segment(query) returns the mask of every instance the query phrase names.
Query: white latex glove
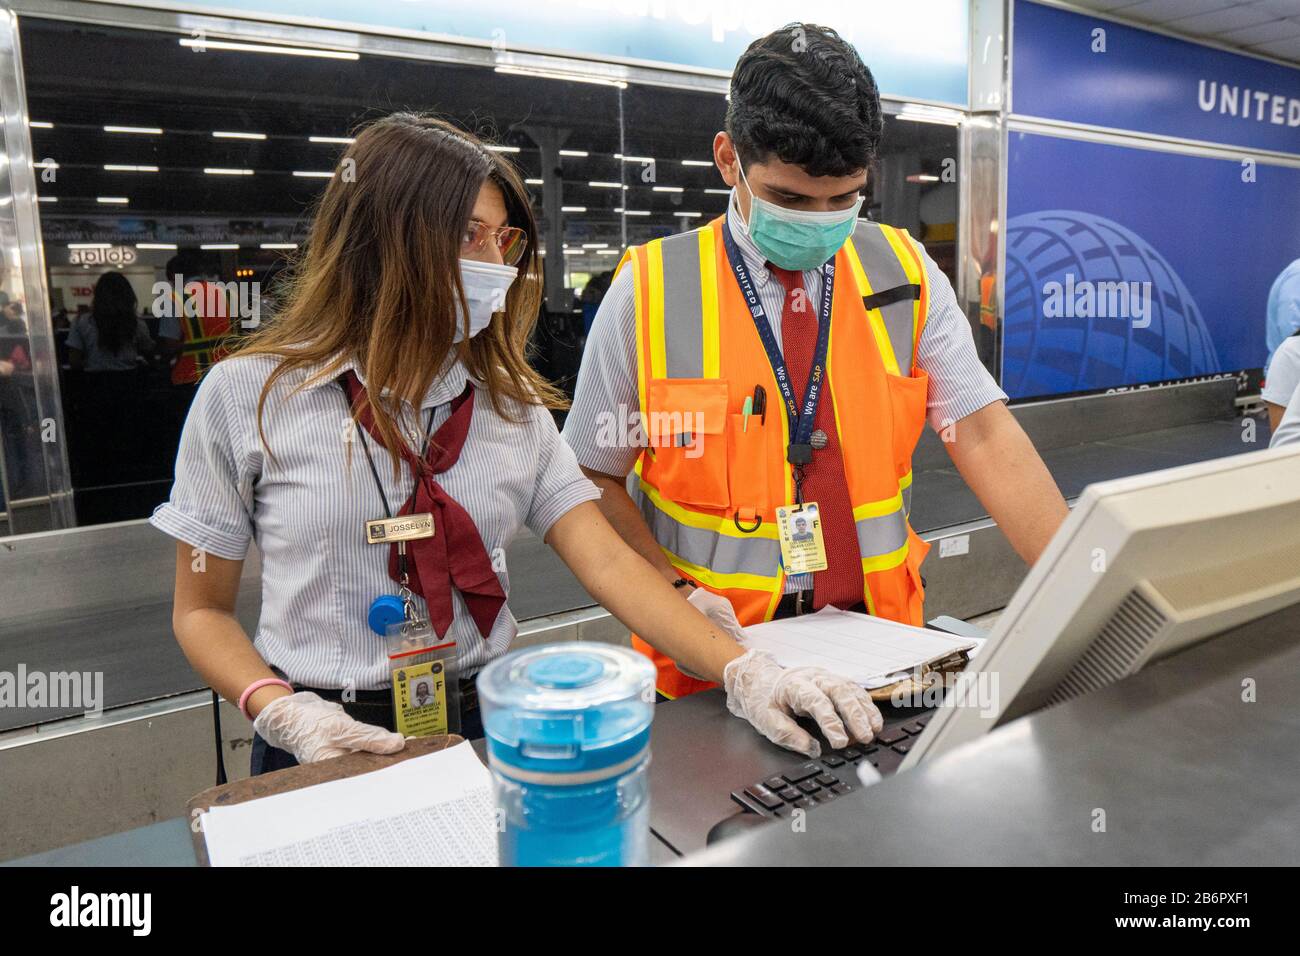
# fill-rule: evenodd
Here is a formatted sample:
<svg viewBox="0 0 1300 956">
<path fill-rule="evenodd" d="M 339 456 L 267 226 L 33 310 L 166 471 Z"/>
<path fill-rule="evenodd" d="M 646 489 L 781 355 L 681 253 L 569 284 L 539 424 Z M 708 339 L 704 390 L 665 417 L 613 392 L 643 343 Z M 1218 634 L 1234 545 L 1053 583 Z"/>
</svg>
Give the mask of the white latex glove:
<svg viewBox="0 0 1300 956">
<path fill-rule="evenodd" d="M 713 623 L 744 647 L 744 636 L 742 628 L 735 614 L 733 606 L 726 598 L 702 588 L 695 588 L 687 597 L 688 602 L 707 617 Z"/>
<path fill-rule="evenodd" d="M 290 752 L 300 764 L 307 764 L 357 751 L 385 754 L 396 753 L 404 748 L 405 740 L 401 735 L 351 718 L 339 703 L 324 700 L 314 693 L 301 691 L 290 695 L 276 697 L 264 707 L 254 720 L 254 728 L 270 745 Z"/>
<path fill-rule="evenodd" d="M 730 712 L 747 720 L 772 742 L 810 757 L 820 756 L 820 743 L 795 722 L 795 715 L 813 717 L 833 748 L 844 748 L 852 741 L 868 744 L 884 725 L 882 717 L 866 690 L 852 682 L 817 667 L 782 668 L 769 652 L 755 649 L 730 662 L 724 669 L 723 680 Z"/>
</svg>

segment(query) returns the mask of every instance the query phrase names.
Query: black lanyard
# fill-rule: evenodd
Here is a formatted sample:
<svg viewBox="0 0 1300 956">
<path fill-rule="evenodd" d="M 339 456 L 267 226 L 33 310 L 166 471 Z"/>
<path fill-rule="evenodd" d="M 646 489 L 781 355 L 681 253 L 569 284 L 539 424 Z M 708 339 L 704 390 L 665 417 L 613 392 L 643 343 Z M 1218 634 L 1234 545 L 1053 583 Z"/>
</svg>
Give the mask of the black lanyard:
<svg viewBox="0 0 1300 956">
<path fill-rule="evenodd" d="M 801 408 L 794 394 L 784 358 L 730 229 L 728 213 L 722 229 L 725 250 L 739 286 L 749 308 L 781 393 L 789 422 L 790 442 L 787 448 L 787 460 L 793 465 L 796 488 L 796 501 L 802 503 L 803 466 L 811 461 L 813 448 L 811 442 L 817 410 L 825 381 L 834 286 L 835 266 L 833 257 L 822 265 L 822 294 L 818 314 L 818 334 L 805 394 Z"/>
<path fill-rule="evenodd" d="M 384 508 L 385 517 L 391 519 L 393 514 L 370 450 L 365 431 L 354 417 L 353 424 L 366 457 L 375 485 Z M 423 446 L 418 455 L 422 460 L 427 452 L 436 409 L 430 408 L 428 416 Z M 399 574 L 404 581 L 408 574 L 406 548 L 402 545 L 398 550 L 398 566 Z M 340 387 L 343 388 L 345 400 L 348 404 L 350 415 L 352 410 L 345 388 L 340 381 Z M 416 473 L 413 477 L 413 495 L 414 485 L 420 478 Z"/>
</svg>

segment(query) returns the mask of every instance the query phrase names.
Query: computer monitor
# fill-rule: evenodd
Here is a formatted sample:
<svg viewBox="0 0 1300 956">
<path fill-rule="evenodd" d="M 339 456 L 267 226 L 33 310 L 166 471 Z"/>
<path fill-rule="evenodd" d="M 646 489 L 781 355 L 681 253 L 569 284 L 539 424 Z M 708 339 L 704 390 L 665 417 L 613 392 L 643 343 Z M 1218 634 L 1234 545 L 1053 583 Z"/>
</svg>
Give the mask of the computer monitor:
<svg viewBox="0 0 1300 956">
<path fill-rule="evenodd" d="M 1300 603 L 1300 448 L 1281 448 L 1237 455 L 1088 486 L 1001 616 L 983 648 L 952 686 L 899 770 L 904 770 L 976 738 L 1017 717 L 1108 685 L 1179 649 Z M 1300 640 L 1300 611 L 1297 607 L 1297 633 Z"/>
</svg>

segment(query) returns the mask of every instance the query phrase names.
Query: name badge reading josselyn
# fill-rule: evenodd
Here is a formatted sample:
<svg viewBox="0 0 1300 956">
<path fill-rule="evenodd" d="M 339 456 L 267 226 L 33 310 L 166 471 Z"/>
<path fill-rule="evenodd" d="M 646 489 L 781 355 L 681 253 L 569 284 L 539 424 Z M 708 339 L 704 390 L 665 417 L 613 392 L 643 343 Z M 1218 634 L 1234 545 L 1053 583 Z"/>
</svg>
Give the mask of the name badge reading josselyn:
<svg viewBox="0 0 1300 956">
<path fill-rule="evenodd" d="M 430 538 L 434 536 L 433 513 L 419 513 L 389 518 L 366 521 L 366 541 L 370 544 L 381 544 Z"/>
</svg>

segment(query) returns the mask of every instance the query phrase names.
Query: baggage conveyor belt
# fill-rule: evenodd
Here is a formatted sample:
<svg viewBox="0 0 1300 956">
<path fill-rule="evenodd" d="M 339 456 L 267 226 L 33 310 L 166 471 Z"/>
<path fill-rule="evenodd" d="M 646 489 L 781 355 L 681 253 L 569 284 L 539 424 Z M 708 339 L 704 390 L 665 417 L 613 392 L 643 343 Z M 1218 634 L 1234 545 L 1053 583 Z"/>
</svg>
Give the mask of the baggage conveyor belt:
<svg viewBox="0 0 1300 956">
<path fill-rule="evenodd" d="M 1182 425 L 1150 432 L 1041 450 L 1040 454 L 1067 501 L 1076 498 L 1088 484 L 1266 448 L 1268 442 L 1266 425 L 1260 427 L 1255 444 L 1244 443 L 1241 420 L 1215 420 Z M 964 482 L 942 449 L 923 457 L 934 464 L 914 470 L 911 524 L 920 535 L 987 517 L 987 512 Z M 941 444 L 928 429 L 921 444 Z"/>
<path fill-rule="evenodd" d="M 170 599 L 160 598 L 130 607 L 59 615 L 52 619 L 0 625 L 0 671 L 16 672 L 21 663 L 28 671 L 103 671 L 104 709 L 168 697 L 204 687 L 181 653 L 172 635 Z M 1257 443 L 1244 443 L 1240 418 L 1194 422 L 1126 436 L 1045 448 L 1042 455 L 1067 500 L 1078 495 L 1087 484 L 1267 447 L 1267 425 L 1260 425 Z M 544 543 L 526 533 L 513 545 L 507 558 L 511 573 L 511 607 L 520 621 L 589 606 L 594 603 Z M 984 509 L 953 468 L 937 438 L 928 429 L 918 451 L 912 498 L 913 527 L 924 536 L 986 516 Z M 80 711 L 36 710 L 0 707 L 0 732 L 75 715 Z M 247 631 L 253 632 L 261 599 L 254 588 L 245 587 L 238 614 Z M 171 554 L 171 545 L 161 534 L 145 529 L 159 538 L 159 547 Z M 1027 427 L 1040 449 L 1049 444 Z"/>
</svg>

